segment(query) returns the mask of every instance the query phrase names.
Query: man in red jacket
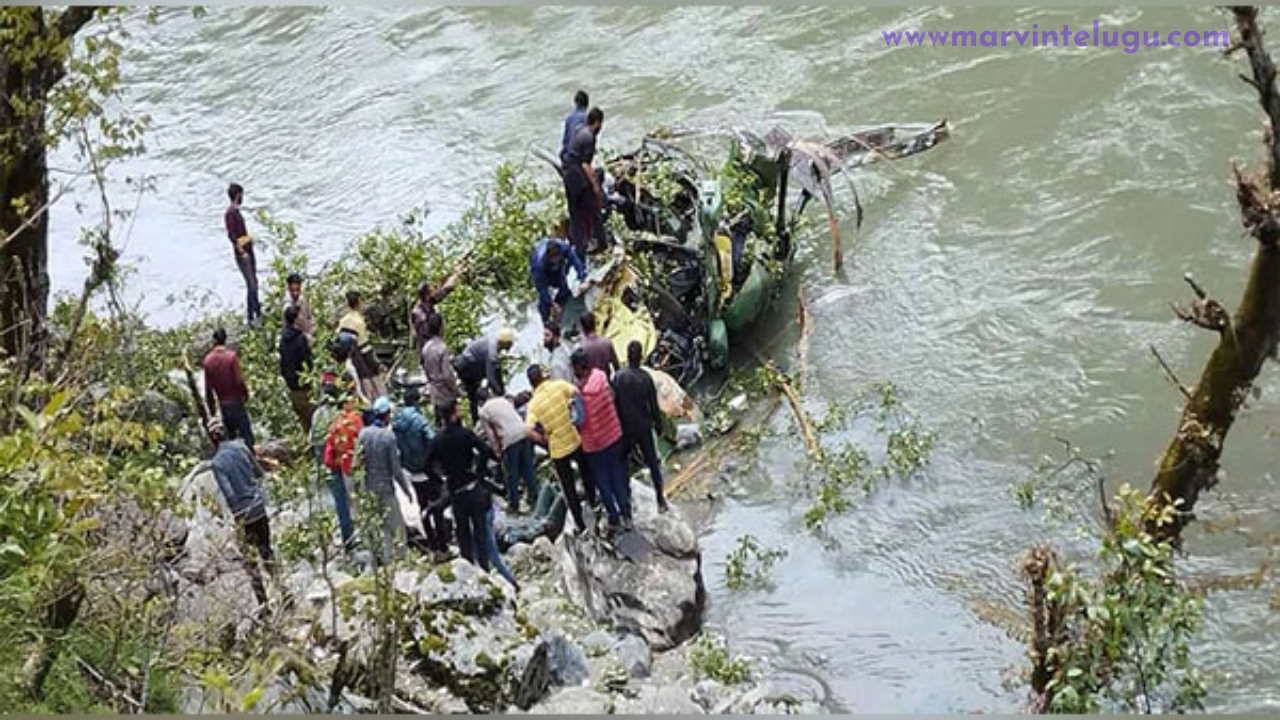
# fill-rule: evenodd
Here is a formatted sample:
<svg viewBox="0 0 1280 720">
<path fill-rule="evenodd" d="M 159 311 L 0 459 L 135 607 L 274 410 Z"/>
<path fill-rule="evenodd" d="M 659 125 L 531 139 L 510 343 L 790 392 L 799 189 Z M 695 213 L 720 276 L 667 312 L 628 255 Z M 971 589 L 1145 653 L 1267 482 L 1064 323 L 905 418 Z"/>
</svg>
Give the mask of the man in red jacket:
<svg viewBox="0 0 1280 720">
<path fill-rule="evenodd" d="M 249 395 L 237 354 L 226 346 L 227 335 L 225 329 L 217 328 L 213 335 L 213 347 L 203 360 L 203 366 L 206 400 L 211 415 L 221 415 L 222 422 L 226 429 L 228 439 L 242 438 L 251 452 L 255 446 L 251 424 L 245 408 Z"/>
<path fill-rule="evenodd" d="M 224 214 L 224 222 L 228 237 L 232 244 L 236 262 L 246 282 L 247 294 L 247 317 L 250 324 L 262 316 L 258 294 L 258 283 L 256 273 L 256 259 L 251 238 L 248 234 L 240 208 L 243 198 L 243 189 L 240 185 L 232 183 L 228 190 L 230 203 Z"/>
<path fill-rule="evenodd" d="M 621 425 L 616 412 L 612 389 L 604 372 L 589 363 L 586 350 L 580 347 L 570 357 L 583 401 L 585 417 L 579 431 L 581 446 L 593 479 L 600 492 L 609 521 L 609 531 L 632 530 L 630 492 L 626 462 L 622 452 L 623 443 Z"/>
</svg>

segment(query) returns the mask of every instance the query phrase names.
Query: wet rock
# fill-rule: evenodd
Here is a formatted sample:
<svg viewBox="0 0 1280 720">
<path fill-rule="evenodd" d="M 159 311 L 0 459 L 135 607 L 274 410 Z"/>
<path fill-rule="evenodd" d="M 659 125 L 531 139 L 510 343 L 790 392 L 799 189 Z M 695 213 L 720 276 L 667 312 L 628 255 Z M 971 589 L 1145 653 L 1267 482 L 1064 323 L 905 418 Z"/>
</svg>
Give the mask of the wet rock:
<svg viewBox="0 0 1280 720">
<path fill-rule="evenodd" d="M 649 647 L 642 638 L 635 635 L 628 635 L 613 646 L 612 651 L 622 666 L 632 678 L 643 678 L 649 676 L 652 664 L 652 655 Z"/>
<path fill-rule="evenodd" d="M 632 483 L 635 527 L 653 546 L 653 552 L 643 562 L 637 562 L 617 553 L 596 538 L 563 536 L 557 541 L 561 581 L 570 601 L 586 610 L 594 620 L 641 635 L 652 648 L 660 650 L 674 647 L 696 634 L 700 626 L 705 597 L 696 538 L 676 510 L 658 515 L 652 490 L 645 485 Z"/>
<path fill-rule="evenodd" d="M 557 686 L 579 686 L 589 678 L 590 674 L 587 663 L 587 658 L 581 647 L 561 635 L 553 635 L 545 638 L 548 649 L 548 659 L 551 683 Z"/>
<path fill-rule="evenodd" d="M 586 687 L 574 687 L 559 691 L 529 710 L 530 714 L 581 715 L 599 715 L 614 714 L 616 707 L 614 700 L 610 695 Z"/>
</svg>

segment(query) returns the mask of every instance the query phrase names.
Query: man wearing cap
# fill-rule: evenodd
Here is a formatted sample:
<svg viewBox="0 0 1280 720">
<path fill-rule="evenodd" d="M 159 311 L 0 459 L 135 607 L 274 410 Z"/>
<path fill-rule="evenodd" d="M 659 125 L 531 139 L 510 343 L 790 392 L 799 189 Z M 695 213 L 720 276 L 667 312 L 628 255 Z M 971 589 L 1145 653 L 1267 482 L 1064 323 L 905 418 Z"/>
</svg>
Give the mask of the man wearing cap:
<svg viewBox="0 0 1280 720">
<path fill-rule="evenodd" d="M 502 352 L 512 347 L 515 339 L 515 332 L 510 327 L 503 327 L 492 336 L 478 338 L 470 342 L 463 351 L 454 361 L 454 368 L 467 394 L 473 425 L 479 422 L 480 401 L 478 392 L 481 382 L 487 382 L 490 392 L 495 395 L 506 394 L 500 365 Z"/>
<path fill-rule="evenodd" d="M 422 524 L 428 546 L 434 551 L 443 552 L 447 550 L 449 537 L 444 515 L 447 497 L 442 483 L 432 481 L 427 472 L 427 457 L 434 435 L 429 421 L 422 414 L 417 406 L 420 401 L 420 395 L 417 387 L 409 387 L 404 394 L 404 405 L 396 411 L 392 424 L 400 453 L 401 464 L 413 488 L 420 507 Z"/>
<path fill-rule="evenodd" d="M 212 473 L 221 494 L 238 527 L 242 548 L 241 555 L 255 594 L 260 603 L 265 605 L 268 599 L 263 581 L 256 563 L 250 560 L 246 545 L 252 545 L 270 574 L 275 577 L 276 569 L 264 496 L 254 479 L 264 474 L 243 440 L 226 438 L 223 424 L 219 418 L 213 417 L 208 422 L 208 435 L 217 448 L 211 462 Z"/>
<path fill-rule="evenodd" d="M 390 425 L 391 401 L 384 396 L 380 396 L 372 403 L 373 423 L 363 428 L 358 437 L 365 478 L 365 489 L 377 499 L 384 526 L 383 550 L 380 561 L 389 562 L 400 553 L 400 549 L 405 541 L 405 525 L 395 492 L 395 483 L 411 496 L 413 492 L 406 479 L 401 464 L 397 439 Z"/>
</svg>

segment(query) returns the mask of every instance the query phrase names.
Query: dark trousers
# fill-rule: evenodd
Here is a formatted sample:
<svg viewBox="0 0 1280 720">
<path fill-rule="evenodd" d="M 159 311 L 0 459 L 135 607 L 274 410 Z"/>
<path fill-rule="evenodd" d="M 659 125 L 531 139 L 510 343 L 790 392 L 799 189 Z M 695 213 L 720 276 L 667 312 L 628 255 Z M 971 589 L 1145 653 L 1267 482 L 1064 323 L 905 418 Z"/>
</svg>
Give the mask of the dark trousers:
<svg viewBox="0 0 1280 720">
<path fill-rule="evenodd" d="M 304 435 L 310 436 L 311 428 L 311 419 L 315 409 L 308 388 L 291 389 L 289 391 L 291 405 L 300 422 L 304 431 Z"/>
<path fill-rule="evenodd" d="M 600 205 L 594 192 L 589 185 L 573 194 L 567 194 L 569 221 L 569 240 L 580 257 L 585 258 L 587 249 L 592 246 L 591 239 L 601 237 L 597 230 L 602 228 Z"/>
<path fill-rule="evenodd" d="M 443 552 L 447 550 L 451 531 L 444 513 L 448 503 L 445 495 L 443 483 L 429 480 L 421 481 L 415 480 L 412 484 L 421 512 L 421 518 L 428 545 L 432 550 Z"/>
<path fill-rule="evenodd" d="M 250 559 L 247 546 L 252 546 L 271 575 L 275 575 L 275 563 L 272 549 L 269 522 L 265 513 L 259 519 L 241 523 L 242 546 L 241 555 L 255 595 L 261 604 L 265 604 L 268 599 L 264 583 L 256 563 Z"/>
<path fill-rule="evenodd" d="M 350 547 L 354 533 L 354 527 L 350 507 L 350 499 L 346 484 L 345 477 L 341 471 L 336 469 L 330 469 L 329 486 L 333 498 L 341 535 L 345 547 Z"/>
<path fill-rule="evenodd" d="M 489 561 L 487 543 L 487 514 L 489 503 L 488 492 L 478 487 L 453 496 L 452 505 L 460 554 L 466 560 L 488 571 Z"/>
<path fill-rule="evenodd" d="M 256 258 L 252 246 L 246 246 L 243 252 L 236 252 L 235 257 L 237 265 L 245 280 L 247 293 L 247 313 L 248 321 L 252 322 L 262 315 L 258 294 L 258 282 L 256 274 Z"/>
<path fill-rule="evenodd" d="M 543 323 L 545 324 L 550 318 L 551 309 L 553 304 L 560 306 L 561 310 L 573 298 L 572 293 L 564 286 L 549 286 L 545 294 L 539 294 L 538 309 Z"/>
<path fill-rule="evenodd" d="M 243 402 L 226 402 L 219 405 L 222 421 L 229 440 L 239 438 L 244 440 L 247 447 L 252 450 L 255 444 L 251 423 Z"/>
<path fill-rule="evenodd" d="M 486 379 L 483 367 L 477 368 L 473 365 L 464 364 L 460 366 L 455 364 L 455 371 L 467 397 L 473 426 L 478 425 L 478 415 L 481 404 L 478 395 L 480 386 Z M 490 393 L 497 394 L 496 388 L 490 388 Z"/>
<path fill-rule="evenodd" d="M 625 458 L 622 453 L 622 439 L 602 450 L 585 454 L 608 516 L 609 523 L 616 526 L 622 518 L 631 518 L 630 491 Z"/>
<path fill-rule="evenodd" d="M 637 449 L 645 464 L 649 469 L 658 505 L 662 506 L 666 504 L 661 466 L 661 462 L 657 454 L 653 432 L 647 429 L 642 432 L 624 433 L 625 456 L 628 460 L 633 457 Z"/>
<path fill-rule="evenodd" d="M 553 467 L 562 489 L 571 514 L 579 531 L 586 531 L 586 525 L 582 512 L 581 499 L 576 489 L 575 466 L 583 476 L 584 488 L 587 492 L 589 502 L 594 505 L 596 501 L 594 484 L 588 480 L 590 472 L 587 468 L 587 464 L 581 451 L 577 450 L 572 454 L 553 460 Z"/>
<path fill-rule="evenodd" d="M 507 504 L 509 512 L 513 512 L 518 505 L 520 498 L 521 481 L 528 493 L 529 502 L 531 506 L 536 502 L 538 494 L 538 485 L 535 472 L 533 446 L 532 440 L 524 439 L 504 449 L 503 456 L 504 479 L 507 492 Z"/>
</svg>

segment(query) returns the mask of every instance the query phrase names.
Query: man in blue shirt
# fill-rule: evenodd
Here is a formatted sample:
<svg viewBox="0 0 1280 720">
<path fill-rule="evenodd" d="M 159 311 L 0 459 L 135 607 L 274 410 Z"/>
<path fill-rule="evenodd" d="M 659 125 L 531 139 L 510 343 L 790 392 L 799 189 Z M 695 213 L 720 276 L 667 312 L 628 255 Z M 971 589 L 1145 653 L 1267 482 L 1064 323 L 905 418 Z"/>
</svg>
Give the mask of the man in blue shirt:
<svg viewBox="0 0 1280 720">
<path fill-rule="evenodd" d="M 565 117 L 564 128 L 560 150 L 560 156 L 563 163 L 569 143 L 577 129 L 586 123 L 589 101 L 588 93 L 580 89 L 574 96 L 574 109 Z"/>
<path fill-rule="evenodd" d="M 570 299 L 567 278 L 570 266 L 575 270 L 580 282 L 585 279 L 585 267 L 572 245 L 564 239 L 565 221 L 560 219 L 554 229 L 553 235 L 538 242 L 531 253 L 530 264 L 531 279 L 538 293 L 538 309 L 544 324 L 550 319 L 550 312 L 553 303 L 561 307 Z M 555 291 L 554 297 L 552 293 L 553 287 Z"/>
</svg>

